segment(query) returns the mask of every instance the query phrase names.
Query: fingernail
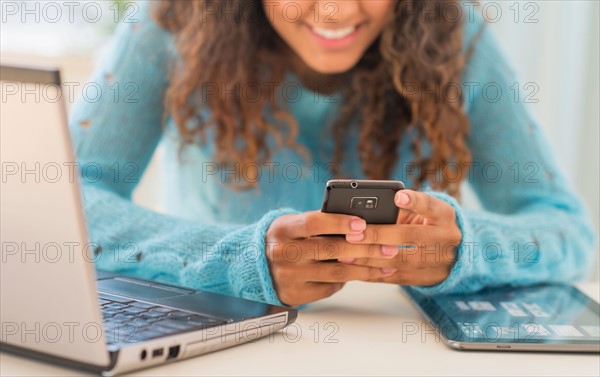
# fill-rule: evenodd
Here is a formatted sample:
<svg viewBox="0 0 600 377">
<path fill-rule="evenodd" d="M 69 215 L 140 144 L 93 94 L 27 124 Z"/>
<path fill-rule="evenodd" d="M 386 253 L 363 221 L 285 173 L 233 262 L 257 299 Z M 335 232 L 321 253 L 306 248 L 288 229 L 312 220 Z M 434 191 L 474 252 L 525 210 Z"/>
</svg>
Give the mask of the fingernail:
<svg viewBox="0 0 600 377">
<path fill-rule="evenodd" d="M 407 194 L 401 191 L 400 191 L 396 194 L 395 198 L 396 204 L 405 206 L 405 205 L 409 204 L 410 200 L 410 196 Z"/>
<path fill-rule="evenodd" d="M 356 231 L 362 231 L 366 228 L 366 224 L 365 220 L 357 218 L 358 219 L 354 219 L 350 222 L 350 226 L 351 230 Z"/>
<path fill-rule="evenodd" d="M 353 263 L 355 260 L 355 258 L 347 258 L 345 259 L 339 259 L 338 261 L 342 263 Z"/>
<path fill-rule="evenodd" d="M 360 233 L 358 234 L 352 234 L 346 235 L 346 237 L 347 241 L 354 242 L 362 241 L 364 237 L 364 233 Z"/>
<path fill-rule="evenodd" d="M 381 251 L 384 256 L 393 257 L 397 255 L 398 253 L 398 248 L 397 246 L 389 245 L 382 245 L 381 247 Z"/>
<path fill-rule="evenodd" d="M 390 276 L 396 273 L 397 270 L 394 268 L 381 268 L 381 272 L 382 272 L 384 276 Z"/>
</svg>

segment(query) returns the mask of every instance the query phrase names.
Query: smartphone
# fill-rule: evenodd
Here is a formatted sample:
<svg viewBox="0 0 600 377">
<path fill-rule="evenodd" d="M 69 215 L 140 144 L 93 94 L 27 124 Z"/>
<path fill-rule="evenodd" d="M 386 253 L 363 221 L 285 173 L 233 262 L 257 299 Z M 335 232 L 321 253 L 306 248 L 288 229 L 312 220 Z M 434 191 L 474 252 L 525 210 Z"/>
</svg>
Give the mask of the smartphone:
<svg viewBox="0 0 600 377">
<path fill-rule="evenodd" d="M 340 179 L 327 181 L 322 208 L 321 212 L 354 215 L 362 218 L 369 224 L 395 224 L 397 220 L 399 209 L 394 202 L 394 198 L 397 191 L 405 188 L 403 181 L 385 180 L 355 180 Z"/>
</svg>

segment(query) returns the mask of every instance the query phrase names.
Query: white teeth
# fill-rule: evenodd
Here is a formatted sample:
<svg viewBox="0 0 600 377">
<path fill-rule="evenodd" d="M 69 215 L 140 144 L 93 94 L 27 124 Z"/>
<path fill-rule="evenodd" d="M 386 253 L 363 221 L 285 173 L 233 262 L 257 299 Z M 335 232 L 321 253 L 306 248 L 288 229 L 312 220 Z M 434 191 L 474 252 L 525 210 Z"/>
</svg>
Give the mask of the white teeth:
<svg viewBox="0 0 600 377">
<path fill-rule="evenodd" d="M 324 38 L 329 39 L 335 40 L 336 39 L 340 39 L 346 37 L 351 34 L 356 30 L 356 26 L 350 26 L 345 28 L 335 29 L 326 29 L 315 27 L 312 28 L 313 32 L 318 35 Z"/>
</svg>

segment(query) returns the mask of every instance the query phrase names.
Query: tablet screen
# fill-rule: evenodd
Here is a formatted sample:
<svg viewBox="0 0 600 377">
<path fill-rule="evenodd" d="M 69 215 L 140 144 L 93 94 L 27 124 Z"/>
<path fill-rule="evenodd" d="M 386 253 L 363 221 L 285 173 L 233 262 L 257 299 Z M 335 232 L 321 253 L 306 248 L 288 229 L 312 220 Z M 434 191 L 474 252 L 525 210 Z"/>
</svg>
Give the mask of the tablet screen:
<svg viewBox="0 0 600 377">
<path fill-rule="evenodd" d="M 422 295 L 409 288 L 405 289 L 447 339 L 465 342 L 538 343 L 559 343 L 598 344 L 600 340 L 600 314 L 599 304 L 590 299 L 574 287 L 563 285 L 542 285 L 521 288 L 507 287 L 490 289 L 474 294 L 459 294 L 428 296 Z"/>
</svg>

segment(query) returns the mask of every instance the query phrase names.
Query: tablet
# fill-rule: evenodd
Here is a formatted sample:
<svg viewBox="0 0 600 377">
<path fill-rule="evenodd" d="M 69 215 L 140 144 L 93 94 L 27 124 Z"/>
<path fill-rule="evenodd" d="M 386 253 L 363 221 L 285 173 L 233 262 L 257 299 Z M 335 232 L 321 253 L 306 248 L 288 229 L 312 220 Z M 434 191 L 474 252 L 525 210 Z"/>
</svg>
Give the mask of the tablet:
<svg viewBox="0 0 600 377">
<path fill-rule="evenodd" d="M 538 285 L 526 287 L 505 287 L 489 289 L 473 294 L 450 294 L 429 296 L 424 295 L 409 287 L 405 289 L 411 299 L 434 328 L 439 332 L 446 344 L 453 348 L 464 350 L 551 351 L 566 352 L 600 352 L 600 305 L 572 286 L 564 285 Z"/>
</svg>

